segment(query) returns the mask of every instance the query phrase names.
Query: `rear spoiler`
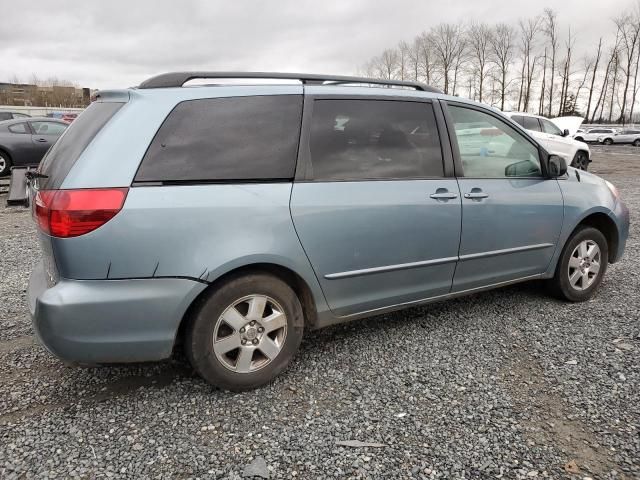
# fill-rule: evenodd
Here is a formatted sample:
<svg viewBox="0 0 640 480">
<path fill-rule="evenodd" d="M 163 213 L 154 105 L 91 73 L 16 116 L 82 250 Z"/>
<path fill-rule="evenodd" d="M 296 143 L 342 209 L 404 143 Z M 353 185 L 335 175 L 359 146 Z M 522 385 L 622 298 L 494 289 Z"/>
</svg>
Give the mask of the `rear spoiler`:
<svg viewBox="0 0 640 480">
<path fill-rule="evenodd" d="M 37 168 L 37 164 L 33 166 L 19 167 L 12 167 L 8 194 L 6 202 L 7 206 L 24 205 L 22 206 L 29 207 L 29 195 L 28 191 L 29 185 L 27 172 L 35 172 Z"/>
</svg>

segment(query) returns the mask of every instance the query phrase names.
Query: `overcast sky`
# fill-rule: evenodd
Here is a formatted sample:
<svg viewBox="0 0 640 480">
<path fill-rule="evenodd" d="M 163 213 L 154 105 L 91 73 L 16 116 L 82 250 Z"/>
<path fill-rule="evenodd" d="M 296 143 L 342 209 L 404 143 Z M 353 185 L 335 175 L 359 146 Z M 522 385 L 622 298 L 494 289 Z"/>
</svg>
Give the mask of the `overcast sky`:
<svg viewBox="0 0 640 480">
<path fill-rule="evenodd" d="M 540 14 L 546 5 L 556 10 L 561 28 L 571 27 L 577 38 L 576 47 L 580 54 L 595 49 L 600 35 L 610 40 L 614 33 L 611 17 L 634 4 L 633 0 L 569 0 L 540 2 L 533 0 L 394 0 L 385 1 L 367 0 L 319 1 L 286 0 L 262 1 L 170 0 L 50 1 L 32 0 L 21 2 L 2 0 L 0 38 L 0 81 L 7 81 L 16 76 L 23 81 L 29 81 L 33 73 L 42 78 L 56 76 L 90 88 L 118 88 L 136 85 L 147 77 L 161 72 L 186 69 L 284 71 L 342 74 L 353 74 L 367 59 L 403 39 L 409 41 L 418 33 L 440 22 L 476 21 L 516 23 L 519 18 Z"/>
</svg>

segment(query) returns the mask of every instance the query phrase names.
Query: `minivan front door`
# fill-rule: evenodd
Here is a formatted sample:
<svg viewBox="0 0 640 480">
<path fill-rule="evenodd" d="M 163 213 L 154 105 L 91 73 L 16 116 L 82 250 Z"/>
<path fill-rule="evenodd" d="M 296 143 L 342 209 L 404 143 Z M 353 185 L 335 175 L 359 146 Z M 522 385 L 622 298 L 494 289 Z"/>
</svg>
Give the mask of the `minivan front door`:
<svg viewBox="0 0 640 480">
<path fill-rule="evenodd" d="M 455 274 L 452 292 L 461 292 L 527 278 L 533 278 L 546 271 L 556 248 L 563 221 L 563 201 L 558 181 L 545 177 L 538 147 L 531 141 L 496 115 L 481 108 L 449 102 L 447 115 L 462 198 L 462 213 L 463 217 L 459 259 Z"/>
<path fill-rule="evenodd" d="M 338 316 L 346 316 L 418 301 L 450 292 L 460 238 L 461 202 L 456 178 L 445 176 L 442 150 L 433 104 L 425 101 L 411 101 L 360 99 L 306 99 L 299 168 L 305 173 L 294 183 L 291 200 L 291 211 L 296 230 L 318 278 L 331 310 Z"/>
</svg>

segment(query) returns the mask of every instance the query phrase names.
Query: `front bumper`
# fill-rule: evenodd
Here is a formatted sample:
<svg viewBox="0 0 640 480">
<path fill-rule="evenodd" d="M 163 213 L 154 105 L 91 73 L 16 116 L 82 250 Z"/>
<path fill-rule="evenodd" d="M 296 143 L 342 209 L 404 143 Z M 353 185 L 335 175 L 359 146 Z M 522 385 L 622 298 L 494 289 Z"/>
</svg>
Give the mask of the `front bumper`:
<svg viewBox="0 0 640 480">
<path fill-rule="evenodd" d="M 63 360 L 74 363 L 120 363 L 161 360 L 171 355 L 178 327 L 188 307 L 207 285 L 189 279 L 165 278 L 110 280 L 76 280 L 62 279 L 52 287 L 48 285 L 44 265 L 41 261 L 31 274 L 28 292 L 28 303 L 34 329 L 39 340 L 52 353 Z"/>
<path fill-rule="evenodd" d="M 630 214 L 626 205 L 620 200 L 618 200 L 613 211 L 609 214 L 616 224 L 618 231 L 618 243 L 617 248 L 610 260 L 611 264 L 618 261 L 622 258 L 625 248 L 627 239 L 629 234 L 630 222 Z"/>
</svg>

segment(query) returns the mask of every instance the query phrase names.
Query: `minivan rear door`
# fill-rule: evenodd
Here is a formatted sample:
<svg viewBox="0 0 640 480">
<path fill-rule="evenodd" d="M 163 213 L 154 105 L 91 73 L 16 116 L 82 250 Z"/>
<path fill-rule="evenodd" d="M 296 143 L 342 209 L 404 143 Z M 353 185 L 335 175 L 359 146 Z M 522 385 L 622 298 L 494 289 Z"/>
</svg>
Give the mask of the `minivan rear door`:
<svg viewBox="0 0 640 480">
<path fill-rule="evenodd" d="M 445 127 L 440 106 L 420 97 L 350 97 L 313 94 L 314 88 L 307 86 L 298 167 L 291 199 L 291 211 L 296 229 L 333 313 L 339 316 L 347 316 L 413 302 L 449 293 L 456 263 L 460 236 L 461 204 L 457 182 L 453 176 L 449 142 L 442 142 L 438 131 Z"/>
</svg>

